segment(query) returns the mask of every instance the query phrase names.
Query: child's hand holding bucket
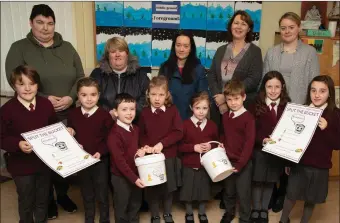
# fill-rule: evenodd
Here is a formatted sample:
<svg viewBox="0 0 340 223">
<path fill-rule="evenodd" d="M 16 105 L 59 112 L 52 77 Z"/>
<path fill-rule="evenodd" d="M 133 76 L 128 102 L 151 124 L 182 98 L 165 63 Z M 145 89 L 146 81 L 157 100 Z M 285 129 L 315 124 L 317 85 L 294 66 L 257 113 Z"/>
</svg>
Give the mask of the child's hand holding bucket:
<svg viewBox="0 0 340 223">
<path fill-rule="evenodd" d="M 161 153 L 161 152 L 163 148 L 163 146 L 161 142 L 157 143 L 153 148 L 153 153 Z"/>
<path fill-rule="evenodd" d="M 203 153 L 204 147 L 203 149 L 202 144 L 198 144 L 194 145 L 194 151 L 198 153 Z"/>
<path fill-rule="evenodd" d="M 137 154 L 139 157 L 143 157 L 145 155 L 146 151 L 147 150 L 142 148 L 144 148 L 143 146 L 141 149 L 137 150 Z"/>
<path fill-rule="evenodd" d="M 138 178 L 135 183 L 136 186 L 140 188 L 144 188 L 145 186 L 142 180 Z"/>
<path fill-rule="evenodd" d="M 209 143 L 202 143 L 200 144 L 203 149 L 203 153 L 205 153 L 211 150 L 211 144 Z"/>
<path fill-rule="evenodd" d="M 96 152 L 93 156 L 93 158 L 98 159 L 100 159 L 101 155 L 99 152 Z"/>
</svg>

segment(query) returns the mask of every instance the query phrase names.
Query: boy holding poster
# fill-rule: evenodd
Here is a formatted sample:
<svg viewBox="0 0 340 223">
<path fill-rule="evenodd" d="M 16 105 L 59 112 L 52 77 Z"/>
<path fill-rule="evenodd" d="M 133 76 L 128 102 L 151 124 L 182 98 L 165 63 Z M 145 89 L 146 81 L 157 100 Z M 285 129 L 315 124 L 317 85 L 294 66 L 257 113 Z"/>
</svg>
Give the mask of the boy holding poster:
<svg viewBox="0 0 340 223">
<path fill-rule="evenodd" d="M 7 162 L 7 169 L 11 174 L 17 187 L 18 199 L 18 204 L 20 223 L 29 223 L 33 222 L 33 215 L 36 223 L 47 222 L 47 215 L 48 199 L 50 184 L 50 170 L 32 151 L 32 146 L 22 138 L 21 133 L 23 133 L 37 129 L 56 123 L 58 120 L 52 104 L 47 98 L 37 96 L 38 89 L 40 82 L 40 78 L 36 70 L 28 66 L 21 65 L 14 69 L 9 79 L 11 87 L 15 90 L 16 96 L 1 107 L 1 148 L 6 151 L 5 158 Z"/>
<path fill-rule="evenodd" d="M 135 165 L 135 155 L 144 156 L 145 152 L 144 150 L 138 148 L 139 131 L 138 127 L 132 124 L 132 122 L 136 115 L 136 100 L 130 95 L 126 93 L 117 94 L 114 104 L 114 114 L 117 118 L 117 124 L 113 126 L 109 134 L 107 142 L 111 158 L 111 180 L 114 192 L 113 199 L 115 210 L 115 222 L 119 223 L 121 222 L 138 223 L 139 219 L 138 212 L 141 205 L 142 197 L 142 192 L 141 188 L 144 188 L 144 184 L 138 175 L 137 167 Z"/>
<path fill-rule="evenodd" d="M 251 157 L 255 140 L 255 120 L 252 114 L 244 108 L 243 104 L 246 98 L 245 89 L 244 85 L 238 80 L 230 80 L 224 87 L 224 93 L 229 111 L 223 114 L 223 128 L 224 132 L 221 141 L 225 146 L 227 155 L 230 161 L 235 168 L 234 173 L 223 181 L 225 191 L 223 197 L 226 209 L 225 213 L 220 223 L 224 223 L 231 222 L 235 216 L 236 198 L 236 194 L 239 198 L 240 202 L 240 206 L 239 210 L 240 216 L 239 223 L 248 222 L 249 220 L 251 209 L 251 189 L 252 167 Z"/>
<path fill-rule="evenodd" d="M 75 138 L 85 151 L 92 155 L 94 158 L 101 159 L 101 161 L 79 172 L 78 173 L 85 212 L 85 223 L 90 223 L 94 222 L 95 216 L 95 197 L 99 200 L 100 222 L 103 223 L 107 223 L 110 221 L 109 216 L 108 182 L 109 160 L 107 145 L 106 143 L 108 134 L 113 124 L 113 121 L 111 115 L 103 109 L 97 106 L 99 98 L 99 87 L 97 81 L 89 77 L 86 77 L 79 80 L 77 84 L 77 93 L 81 106 L 73 109 L 70 112 L 67 120 L 68 126 L 75 130 Z"/>
</svg>

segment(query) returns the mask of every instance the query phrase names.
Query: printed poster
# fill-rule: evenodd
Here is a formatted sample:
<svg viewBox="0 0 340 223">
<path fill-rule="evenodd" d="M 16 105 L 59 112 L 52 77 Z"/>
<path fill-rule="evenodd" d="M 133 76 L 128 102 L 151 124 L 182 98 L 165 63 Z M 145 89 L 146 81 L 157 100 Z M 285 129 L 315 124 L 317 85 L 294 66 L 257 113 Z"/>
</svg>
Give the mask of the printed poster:
<svg viewBox="0 0 340 223">
<path fill-rule="evenodd" d="M 21 134 L 26 141 L 34 148 L 32 149 L 41 160 L 54 171 L 64 178 L 71 175 L 92 165 L 100 161 L 99 159 L 95 159 L 91 155 L 81 148 L 76 140 L 71 136 L 67 130 L 66 126 L 61 122 L 51 125 L 35 130 Z"/>
<path fill-rule="evenodd" d="M 291 161 L 296 163 L 300 163 L 299 162 L 307 148 L 314 134 L 315 130 L 318 126 L 318 121 L 322 114 L 323 110 L 318 108 L 310 107 L 305 106 L 291 103 L 288 103 L 282 115 L 271 136 L 272 141 L 266 144 L 262 150 L 277 156 Z"/>
<path fill-rule="evenodd" d="M 152 2 L 152 28 L 156 28 L 175 29 L 179 29 L 180 27 L 180 2 L 178 1 L 174 2 L 170 2 L 154 1 L 156 2 Z"/>
</svg>

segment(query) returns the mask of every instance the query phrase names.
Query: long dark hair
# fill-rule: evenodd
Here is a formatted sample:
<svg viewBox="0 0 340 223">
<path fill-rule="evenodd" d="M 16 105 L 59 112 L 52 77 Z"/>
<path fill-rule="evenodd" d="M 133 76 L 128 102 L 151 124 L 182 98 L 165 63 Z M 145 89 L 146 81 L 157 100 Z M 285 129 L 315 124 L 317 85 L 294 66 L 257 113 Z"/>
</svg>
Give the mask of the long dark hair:
<svg viewBox="0 0 340 223">
<path fill-rule="evenodd" d="M 193 36 L 190 32 L 183 30 L 178 33 L 175 36 L 172 43 L 170 55 L 167 61 L 166 61 L 161 65 L 160 72 L 161 74 L 165 74 L 169 80 L 171 79 L 177 68 L 177 61 L 178 59 L 176 55 L 175 49 L 176 41 L 179 36 L 185 36 L 189 38 L 190 40 L 190 44 L 191 50 L 183 68 L 182 83 L 185 84 L 191 84 L 193 81 L 195 73 L 194 72 L 195 67 L 199 64 L 200 64 L 200 60 L 197 58 L 196 53 L 196 47 Z M 164 72 L 166 68 L 167 72 Z"/>
<path fill-rule="evenodd" d="M 292 100 L 289 97 L 284 78 L 283 77 L 281 73 L 277 71 L 270 71 L 265 74 L 261 83 L 260 89 L 255 101 L 255 115 L 258 116 L 266 112 L 267 108 L 267 105 L 265 100 L 266 98 L 266 91 L 265 86 L 267 82 L 268 81 L 275 78 L 279 80 L 281 82 L 282 88 L 280 96 L 280 105 L 284 105 Z"/>
<path fill-rule="evenodd" d="M 329 96 L 327 100 L 327 107 L 325 110 L 329 111 L 333 111 L 336 106 L 335 99 L 335 91 L 334 82 L 332 78 L 330 76 L 326 75 L 321 75 L 313 78 L 311 82 L 309 83 L 306 98 L 306 105 L 310 105 L 312 103 L 310 95 L 311 87 L 312 83 L 315 82 L 322 82 L 326 85 L 327 85 L 329 92 Z"/>
</svg>

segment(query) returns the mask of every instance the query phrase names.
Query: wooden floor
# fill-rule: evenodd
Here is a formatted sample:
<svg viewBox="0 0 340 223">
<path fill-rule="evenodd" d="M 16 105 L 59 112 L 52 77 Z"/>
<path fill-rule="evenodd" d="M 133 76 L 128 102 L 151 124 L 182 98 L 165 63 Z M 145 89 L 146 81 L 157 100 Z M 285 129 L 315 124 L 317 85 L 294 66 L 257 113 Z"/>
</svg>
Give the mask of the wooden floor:
<svg viewBox="0 0 340 223">
<path fill-rule="evenodd" d="M 334 180 L 329 182 L 329 191 L 327 201 L 325 204 L 317 205 L 312 217 L 311 223 L 339 223 L 339 180 Z M 1 190 L 1 216 L 0 223 L 15 223 L 19 221 L 17 210 L 17 198 L 16 189 L 13 180 L 0 184 Z M 79 188 L 78 186 L 74 185 L 70 189 L 70 197 L 77 203 L 79 210 L 75 213 L 71 214 L 65 213 L 59 206 L 59 217 L 56 219 L 48 222 L 59 223 L 84 223 L 83 210 L 83 206 Z M 223 214 L 223 210 L 220 210 L 218 206 L 218 201 L 212 200 L 207 204 L 207 213 L 210 223 L 219 223 L 220 219 Z M 180 204 L 176 203 L 173 208 L 174 221 L 178 223 L 184 223 L 184 210 Z M 291 214 L 291 222 L 296 223 L 300 222 L 301 215 L 304 203 L 298 202 Z M 276 213 L 270 212 L 270 222 L 278 223 L 281 213 Z M 140 223 L 149 223 L 150 221 L 149 213 L 142 213 Z M 111 222 L 113 223 L 113 209 L 111 204 Z M 197 215 L 197 210 L 195 210 L 195 222 L 198 222 Z M 235 218 L 232 223 L 237 223 L 239 219 Z"/>
</svg>

